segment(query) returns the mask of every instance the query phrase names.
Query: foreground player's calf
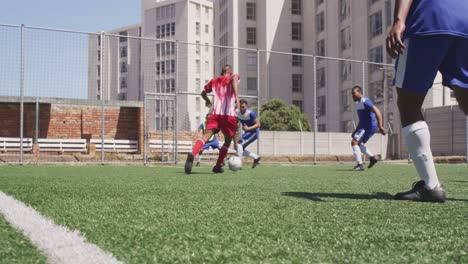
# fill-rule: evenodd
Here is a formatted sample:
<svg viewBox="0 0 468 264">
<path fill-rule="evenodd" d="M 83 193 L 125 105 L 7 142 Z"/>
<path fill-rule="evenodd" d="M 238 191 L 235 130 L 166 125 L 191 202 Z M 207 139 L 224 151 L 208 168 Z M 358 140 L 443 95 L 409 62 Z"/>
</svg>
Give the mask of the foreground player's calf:
<svg viewBox="0 0 468 264">
<path fill-rule="evenodd" d="M 467 114 L 468 110 L 468 45 L 468 20 L 465 16 L 468 12 L 468 1 L 458 1 L 400 0 L 396 2 L 394 24 L 387 37 L 387 52 L 394 58 L 398 57 L 396 64 L 395 84 L 398 88 L 398 104 L 403 129 L 402 133 L 405 138 L 409 155 L 413 160 L 421 181 L 416 182 L 409 191 L 396 194 L 394 198 L 399 199 L 430 202 L 444 202 L 446 198 L 445 190 L 440 184 L 434 165 L 430 143 L 430 136 L 429 129 L 422 115 L 421 108 L 427 92 L 431 87 L 438 71 L 443 75 L 443 85 L 452 88 L 462 110 Z"/>
</svg>

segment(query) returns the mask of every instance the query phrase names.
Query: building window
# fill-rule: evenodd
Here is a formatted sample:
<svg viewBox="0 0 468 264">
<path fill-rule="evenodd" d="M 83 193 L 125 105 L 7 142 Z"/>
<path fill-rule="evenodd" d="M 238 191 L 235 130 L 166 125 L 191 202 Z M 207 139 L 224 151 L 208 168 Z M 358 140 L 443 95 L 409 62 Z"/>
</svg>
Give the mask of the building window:
<svg viewBox="0 0 468 264">
<path fill-rule="evenodd" d="M 201 70 L 200 60 L 196 60 L 196 73 L 199 74 L 200 74 Z"/>
<path fill-rule="evenodd" d="M 255 77 L 248 77 L 247 80 L 247 90 L 250 91 L 257 91 L 257 78 Z"/>
<path fill-rule="evenodd" d="M 209 25 L 207 24 L 205 24 L 205 33 L 209 34 Z"/>
<path fill-rule="evenodd" d="M 161 25 L 161 38 L 165 38 L 166 36 L 166 29 L 165 25 Z"/>
<path fill-rule="evenodd" d="M 123 77 L 121 78 L 120 79 L 120 88 L 127 88 L 127 79 Z"/>
<path fill-rule="evenodd" d="M 209 17 L 209 7 L 205 6 L 205 15 L 208 20 Z"/>
<path fill-rule="evenodd" d="M 325 56 L 325 40 L 323 39 L 317 42 L 316 51 L 316 55 L 321 56 Z"/>
<path fill-rule="evenodd" d="M 370 50 L 369 57 L 371 62 L 380 63 L 382 63 L 383 59 L 383 50 L 382 46 L 378 46 L 378 47 L 373 48 Z M 379 65 L 373 64 L 369 64 L 369 69 L 370 73 L 372 73 L 378 70 L 381 66 Z"/>
<path fill-rule="evenodd" d="M 161 65 L 160 67 L 160 62 L 156 62 L 156 74 L 159 75 L 160 75 Z"/>
<path fill-rule="evenodd" d="M 342 21 L 349 17 L 350 13 L 350 5 L 349 1 L 351 0 L 339 0 L 339 12 L 340 21 Z"/>
<path fill-rule="evenodd" d="M 209 72 L 209 62 L 207 61 L 205 61 L 205 71 L 208 72 Z"/>
<path fill-rule="evenodd" d="M 246 4 L 246 19 L 249 20 L 256 20 L 256 3 L 248 2 Z"/>
<path fill-rule="evenodd" d="M 195 81 L 196 91 L 200 91 L 201 87 L 201 83 L 199 78 L 196 78 Z"/>
<path fill-rule="evenodd" d="M 326 100 L 325 96 L 320 96 L 318 97 L 317 98 L 317 116 L 322 116 L 326 115 Z"/>
<path fill-rule="evenodd" d="M 196 35 L 200 35 L 200 22 L 196 22 L 195 24 L 196 28 Z"/>
<path fill-rule="evenodd" d="M 199 112 L 197 113 L 201 112 L 201 104 L 200 97 L 196 97 L 196 112 Z"/>
<path fill-rule="evenodd" d="M 161 64 L 161 74 L 165 74 L 166 72 L 166 65 L 165 61 L 162 61 Z"/>
<path fill-rule="evenodd" d="M 299 111 L 303 112 L 303 101 L 301 100 L 294 100 L 293 99 L 292 104 L 296 106 L 301 110 Z"/>
<path fill-rule="evenodd" d="M 326 75 L 325 68 L 323 67 L 317 69 L 317 84 L 319 88 L 321 88 L 325 87 L 326 83 Z"/>
<path fill-rule="evenodd" d="M 127 57 L 127 47 L 125 46 L 123 47 L 121 47 L 120 50 L 120 57 L 123 58 Z"/>
<path fill-rule="evenodd" d="M 175 42 L 171 42 L 170 44 L 171 50 L 171 54 L 175 54 L 176 46 Z"/>
<path fill-rule="evenodd" d="M 175 73 L 176 64 L 175 66 L 175 60 L 171 60 L 171 73 Z"/>
<path fill-rule="evenodd" d="M 325 30 L 325 21 L 324 12 L 320 12 L 316 17 L 316 29 L 317 33 L 319 33 Z"/>
<path fill-rule="evenodd" d="M 127 100 L 127 93 L 119 93 L 119 100 Z"/>
<path fill-rule="evenodd" d="M 171 23 L 171 35 L 174 36 L 175 34 L 175 23 Z"/>
<path fill-rule="evenodd" d="M 156 28 L 156 37 L 157 39 L 161 38 L 161 27 L 158 25 Z"/>
<path fill-rule="evenodd" d="M 97 61 L 100 62 L 101 60 L 101 52 L 99 49 L 97 52 Z"/>
<path fill-rule="evenodd" d="M 128 33 L 127 31 L 121 31 L 123 32 L 119 32 L 120 38 L 119 36 L 119 41 L 121 42 L 125 42 L 127 41 L 127 37 Z"/>
<path fill-rule="evenodd" d="M 291 13 L 294 15 L 301 15 L 302 13 L 302 0 L 291 0 Z"/>
<path fill-rule="evenodd" d="M 385 9 L 386 25 L 388 27 L 392 25 L 392 5 L 390 0 L 386 0 L 385 3 Z"/>
<path fill-rule="evenodd" d="M 256 28 L 247 28 L 247 44 L 251 45 L 255 45 L 256 43 Z"/>
<path fill-rule="evenodd" d="M 302 56 L 298 55 L 292 55 L 292 66 L 296 66 L 301 67 L 303 63 L 302 60 Z M 293 48 L 291 53 L 302 54 L 302 49 L 298 48 Z"/>
<path fill-rule="evenodd" d="M 371 38 L 378 36 L 382 34 L 382 13 L 383 12 L 379 11 L 374 14 L 370 16 L 370 34 Z"/>
<path fill-rule="evenodd" d="M 257 65 L 257 54 L 252 52 L 248 52 L 247 55 L 247 66 L 248 68 L 253 70 L 256 69 Z"/>
<path fill-rule="evenodd" d="M 292 23 L 292 40 L 301 40 L 302 38 L 302 24 L 300 23 Z"/>
<path fill-rule="evenodd" d="M 340 61 L 340 80 L 342 81 L 346 81 L 351 79 L 351 72 L 352 66 L 351 62 L 347 61 Z"/>
<path fill-rule="evenodd" d="M 292 74 L 292 91 L 295 92 L 302 92 L 303 82 L 303 78 L 302 74 Z"/>
<path fill-rule="evenodd" d="M 351 31 L 350 27 L 346 27 L 340 31 L 340 35 L 341 49 L 342 51 L 350 48 L 351 46 Z"/>
<path fill-rule="evenodd" d="M 200 9 L 200 5 L 199 4 L 195 4 L 196 12 L 196 17 L 199 18 L 200 18 L 200 13 L 201 15 Z"/>
<path fill-rule="evenodd" d="M 127 71 L 127 63 L 125 62 L 121 62 L 120 72 L 122 73 L 126 73 Z"/>
<path fill-rule="evenodd" d="M 382 81 L 375 81 L 370 83 L 369 82 L 369 86 L 368 93 L 370 98 L 374 103 L 378 104 L 383 102 L 384 96 L 382 86 Z"/>
<path fill-rule="evenodd" d="M 201 49 L 200 45 L 200 41 L 196 41 L 196 45 L 195 46 L 196 50 L 196 54 L 200 54 Z"/>
<path fill-rule="evenodd" d="M 326 124 L 319 124 L 317 128 L 318 130 L 318 132 L 326 132 L 327 131 L 326 128 Z"/>
<path fill-rule="evenodd" d="M 351 94 L 351 90 L 349 89 L 347 90 L 345 90 L 341 91 L 341 108 L 342 112 L 347 112 L 351 111 L 351 98 L 350 100 Z"/>
</svg>

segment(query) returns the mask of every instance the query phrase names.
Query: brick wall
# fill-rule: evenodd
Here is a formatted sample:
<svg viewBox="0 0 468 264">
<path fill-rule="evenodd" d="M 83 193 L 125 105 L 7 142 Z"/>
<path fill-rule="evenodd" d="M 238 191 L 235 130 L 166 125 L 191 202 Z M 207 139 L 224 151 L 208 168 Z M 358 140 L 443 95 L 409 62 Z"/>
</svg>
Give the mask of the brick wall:
<svg viewBox="0 0 468 264">
<path fill-rule="evenodd" d="M 40 138 L 53 138 L 76 139 L 83 138 L 88 140 L 101 137 L 101 108 L 98 106 L 78 106 L 47 104 L 40 104 L 38 134 Z M 126 139 L 137 140 L 142 139 L 143 129 L 143 123 L 142 108 L 136 107 L 106 107 L 105 112 L 105 138 L 112 139 Z M 0 137 L 19 137 L 20 133 L 20 105 L 17 103 L 0 103 Z M 28 103 L 24 105 L 24 136 L 34 138 L 35 132 L 36 106 Z"/>
</svg>

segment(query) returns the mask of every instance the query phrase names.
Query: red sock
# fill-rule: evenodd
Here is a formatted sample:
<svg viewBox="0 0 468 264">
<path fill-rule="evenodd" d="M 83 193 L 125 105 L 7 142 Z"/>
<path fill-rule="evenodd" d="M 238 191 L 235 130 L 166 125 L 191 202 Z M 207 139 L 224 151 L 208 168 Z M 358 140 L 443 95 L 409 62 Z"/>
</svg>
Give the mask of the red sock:
<svg viewBox="0 0 468 264">
<path fill-rule="evenodd" d="M 221 167 L 223 162 L 227 155 L 228 151 L 228 148 L 230 147 L 223 146 L 220 151 L 219 154 L 219 155 L 216 165 L 217 167 Z"/>
<path fill-rule="evenodd" d="M 205 144 L 205 141 L 202 139 L 198 139 L 195 144 L 192 150 L 192 153 L 194 157 L 196 156 Z"/>
</svg>

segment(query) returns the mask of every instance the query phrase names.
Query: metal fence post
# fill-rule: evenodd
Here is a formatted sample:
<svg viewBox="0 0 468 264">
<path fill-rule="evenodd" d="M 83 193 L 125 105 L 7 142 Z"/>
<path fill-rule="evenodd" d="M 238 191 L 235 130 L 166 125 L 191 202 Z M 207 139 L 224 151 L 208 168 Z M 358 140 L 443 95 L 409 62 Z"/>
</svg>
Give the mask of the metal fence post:
<svg viewBox="0 0 468 264">
<path fill-rule="evenodd" d="M 104 149 L 105 123 L 105 115 L 104 92 L 103 94 L 104 88 L 104 83 L 103 79 L 104 73 L 104 51 L 105 35 L 103 30 L 100 35 L 101 40 L 100 43 L 100 78 L 99 83 L 100 81 L 100 88 L 101 110 L 101 162 L 104 163 L 105 161 Z"/>
<path fill-rule="evenodd" d="M 24 27 L 25 29 L 24 24 L 21 24 L 20 30 L 21 34 L 20 49 L 20 154 L 19 161 L 21 165 L 23 162 L 23 154 L 24 150 L 23 146 L 24 134 L 24 40 L 25 36 Z"/>
<path fill-rule="evenodd" d="M 147 124 L 147 108 L 146 93 L 144 93 L 143 112 L 144 116 L 143 117 L 143 157 L 144 161 L 143 162 L 145 167 L 147 164 Z"/>
<path fill-rule="evenodd" d="M 316 149 L 317 145 L 316 140 L 316 135 L 318 131 L 317 126 L 317 77 L 317 59 L 314 55 L 313 60 L 313 105 L 314 125 L 313 147 L 314 149 L 313 150 L 314 164 L 318 163 L 317 162 L 317 157 Z"/>
<path fill-rule="evenodd" d="M 260 77 L 260 52 L 257 48 L 257 113 L 260 118 L 261 103 L 260 100 L 260 84 L 261 86 Z M 260 134 L 257 139 L 257 155 L 260 155 L 260 136 L 261 138 Z M 234 144 L 237 144 L 237 142 L 234 142 Z M 241 153 L 238 154 L 241 155 Z"/>
<path fill-rule="evenodd" d="M 175 139 L 174 150 L 175 148 L 174 155 L 174 163 L 177 164 L 178 160 L 178 112 L 177 110 L 178 106 L 179 86 L 179 43 L 180 42 L 176 41 L 175 52 L 176 67 L 175 74 L 175 97 L 174 101 L 175 107 L 173 108 L 174 110 L 174 127 Z"/>
<path fill-rule="evenodd" d="M 366 62 L 362 61 L 362 90 L 364 95 L 366 95 L 366 82 L 365 77 L 366 79 L 365 68 L 365 63 Z"/>
</svg>

